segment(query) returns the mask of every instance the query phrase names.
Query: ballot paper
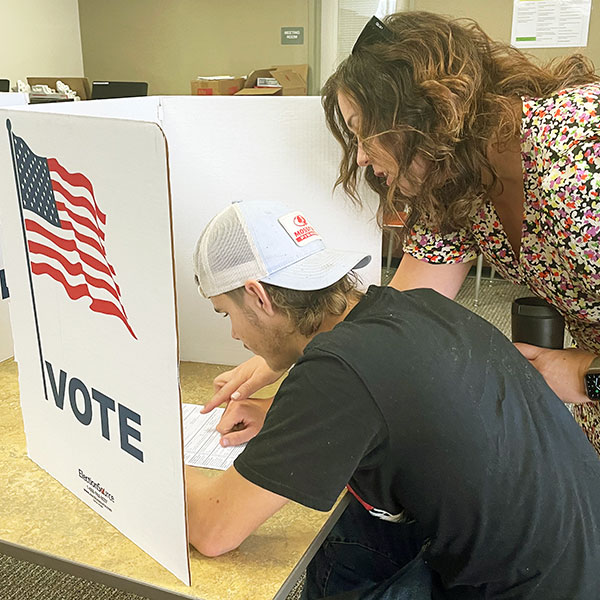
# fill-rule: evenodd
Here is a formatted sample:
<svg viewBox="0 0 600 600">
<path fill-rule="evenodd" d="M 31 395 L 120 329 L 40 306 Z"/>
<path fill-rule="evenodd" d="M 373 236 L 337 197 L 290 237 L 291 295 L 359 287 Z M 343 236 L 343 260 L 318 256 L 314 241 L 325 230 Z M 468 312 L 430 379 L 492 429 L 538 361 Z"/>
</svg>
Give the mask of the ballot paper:
<svg viewBox="0 0 600 600">
<path fill-rule="evenodd" d="M 224 448 L 219 444 L 221 436 L 215 429 L 224 412 L 224 408 L 215 408 L 210 413 L 204 414 L 200 412 L 203 407 L 199 405 L 183 403 L 184 456 L 185 464 L 194 466 L 221 470 L 225 470 L 231 466 L 236 458 L 245 448 L 246 444 Z"/>
</svg>

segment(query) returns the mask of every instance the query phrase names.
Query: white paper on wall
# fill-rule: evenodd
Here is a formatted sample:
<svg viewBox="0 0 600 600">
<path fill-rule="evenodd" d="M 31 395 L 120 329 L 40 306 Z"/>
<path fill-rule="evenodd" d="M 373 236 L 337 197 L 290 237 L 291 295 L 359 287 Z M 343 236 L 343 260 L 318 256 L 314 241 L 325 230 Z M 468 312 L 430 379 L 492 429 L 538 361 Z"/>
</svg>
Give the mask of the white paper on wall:
<svg viewBox="0 0 600 600">
<path fill-rule="evenodd" d="M 29 457 L 179 578 L 189 584 L 189 565 L 186 529 L 171 222 L 165 137 L 155 123 L 3 110 L 12 127 L 12 151 L 6 127 L 0 136 L 0 215 L 3 225 L 5 264 L 10 275 L 11 317 L 18 359 L 22 407 Z M 15 161 L 18 186 L 14 180 L 13 154 Z"/>
<path fill-rule="evenodd" d="M 513 13 L 511 39 L 511 45 L 520 48 L 579 47 L 587 46 L 592 0 L 513 0 Z"/>
</svg>

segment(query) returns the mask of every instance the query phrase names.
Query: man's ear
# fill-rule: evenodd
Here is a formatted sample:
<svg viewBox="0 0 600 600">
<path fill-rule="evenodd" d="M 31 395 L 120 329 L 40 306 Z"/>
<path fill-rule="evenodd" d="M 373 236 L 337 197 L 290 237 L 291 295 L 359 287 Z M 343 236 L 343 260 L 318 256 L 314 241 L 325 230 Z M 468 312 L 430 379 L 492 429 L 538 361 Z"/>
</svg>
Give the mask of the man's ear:
<svg viewBox="0 0 600 600">
<path fill-rule="evenodd" d="M 248 294 L 247 301 L 251 307 L 252 307 L 258 312 L 262 312 L 271 317 L 275 315 L 275 310 L 272 304 L 269 294 L 261 283 L 255 280 L 248 280 L 244 286 L 245 290 Z"/>
</svg>

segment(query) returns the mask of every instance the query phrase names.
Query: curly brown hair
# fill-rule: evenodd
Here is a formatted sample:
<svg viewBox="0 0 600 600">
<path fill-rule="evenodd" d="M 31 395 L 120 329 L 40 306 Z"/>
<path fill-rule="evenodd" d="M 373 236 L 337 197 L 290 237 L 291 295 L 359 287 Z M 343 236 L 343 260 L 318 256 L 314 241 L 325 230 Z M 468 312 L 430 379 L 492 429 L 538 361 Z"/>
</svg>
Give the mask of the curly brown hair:
<svg viewBox="0 0 600 600">
<path fill-rule="evenodd" d="M 519 135 L 521 116 L 514 106 L 521 96 L 543 97 L 566 87 L 582 85 L 598 80 L 591 62 L 582 55 L 572 55 L 539 67 L 527 55 L 505 43 L 494 41 L 472 20 L 451 18 L 427 12 L 405 12 L 390 15 L 383 20 L 391 38 L 360 45 L 339 66 L 323 87 L 322 102 L 329 128 L 342 146 L 343 154 L 337 183 L 359 204 L 356 136 L 346 126 L 336 97 L 341 91 L 355 107 L 360 115 L 358 136 L 368 157 L 384 154 L 398 166 L 397 178 L 389 187 L 368 167 L 364 173 L 365 181 L 380 197 L 379 220 L 399 206 L 408 211 L 405 233 L 421 218 L 444 233 L 466 226 L 475 212 L 499 183 L 496 173 L 487 156 L 489 143 L 495 143 L 500 150 Z M 427 174 L 421 178 L 409 169 L 415 158 L 426 159 Z M 398 184 L 401 177 L 409 184 L 401 190 Z"/>
</svg>

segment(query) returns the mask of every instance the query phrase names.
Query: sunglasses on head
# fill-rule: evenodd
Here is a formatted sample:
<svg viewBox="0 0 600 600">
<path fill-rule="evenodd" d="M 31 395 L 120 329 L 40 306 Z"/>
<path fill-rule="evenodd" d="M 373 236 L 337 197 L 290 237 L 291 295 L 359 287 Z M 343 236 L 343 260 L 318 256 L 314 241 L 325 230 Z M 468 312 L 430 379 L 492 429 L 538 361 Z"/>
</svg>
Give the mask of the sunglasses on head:
<svg viewBox="0 0 600 600">
<path fill-rule="evenodd" d="M 377 17 L 373 16 L 367 23 L 359 35 L 352 49 L 352 55 L 362 46 L 367 46 L 376 43 L 392 40 L 392 32 Z"/>
</svg>

